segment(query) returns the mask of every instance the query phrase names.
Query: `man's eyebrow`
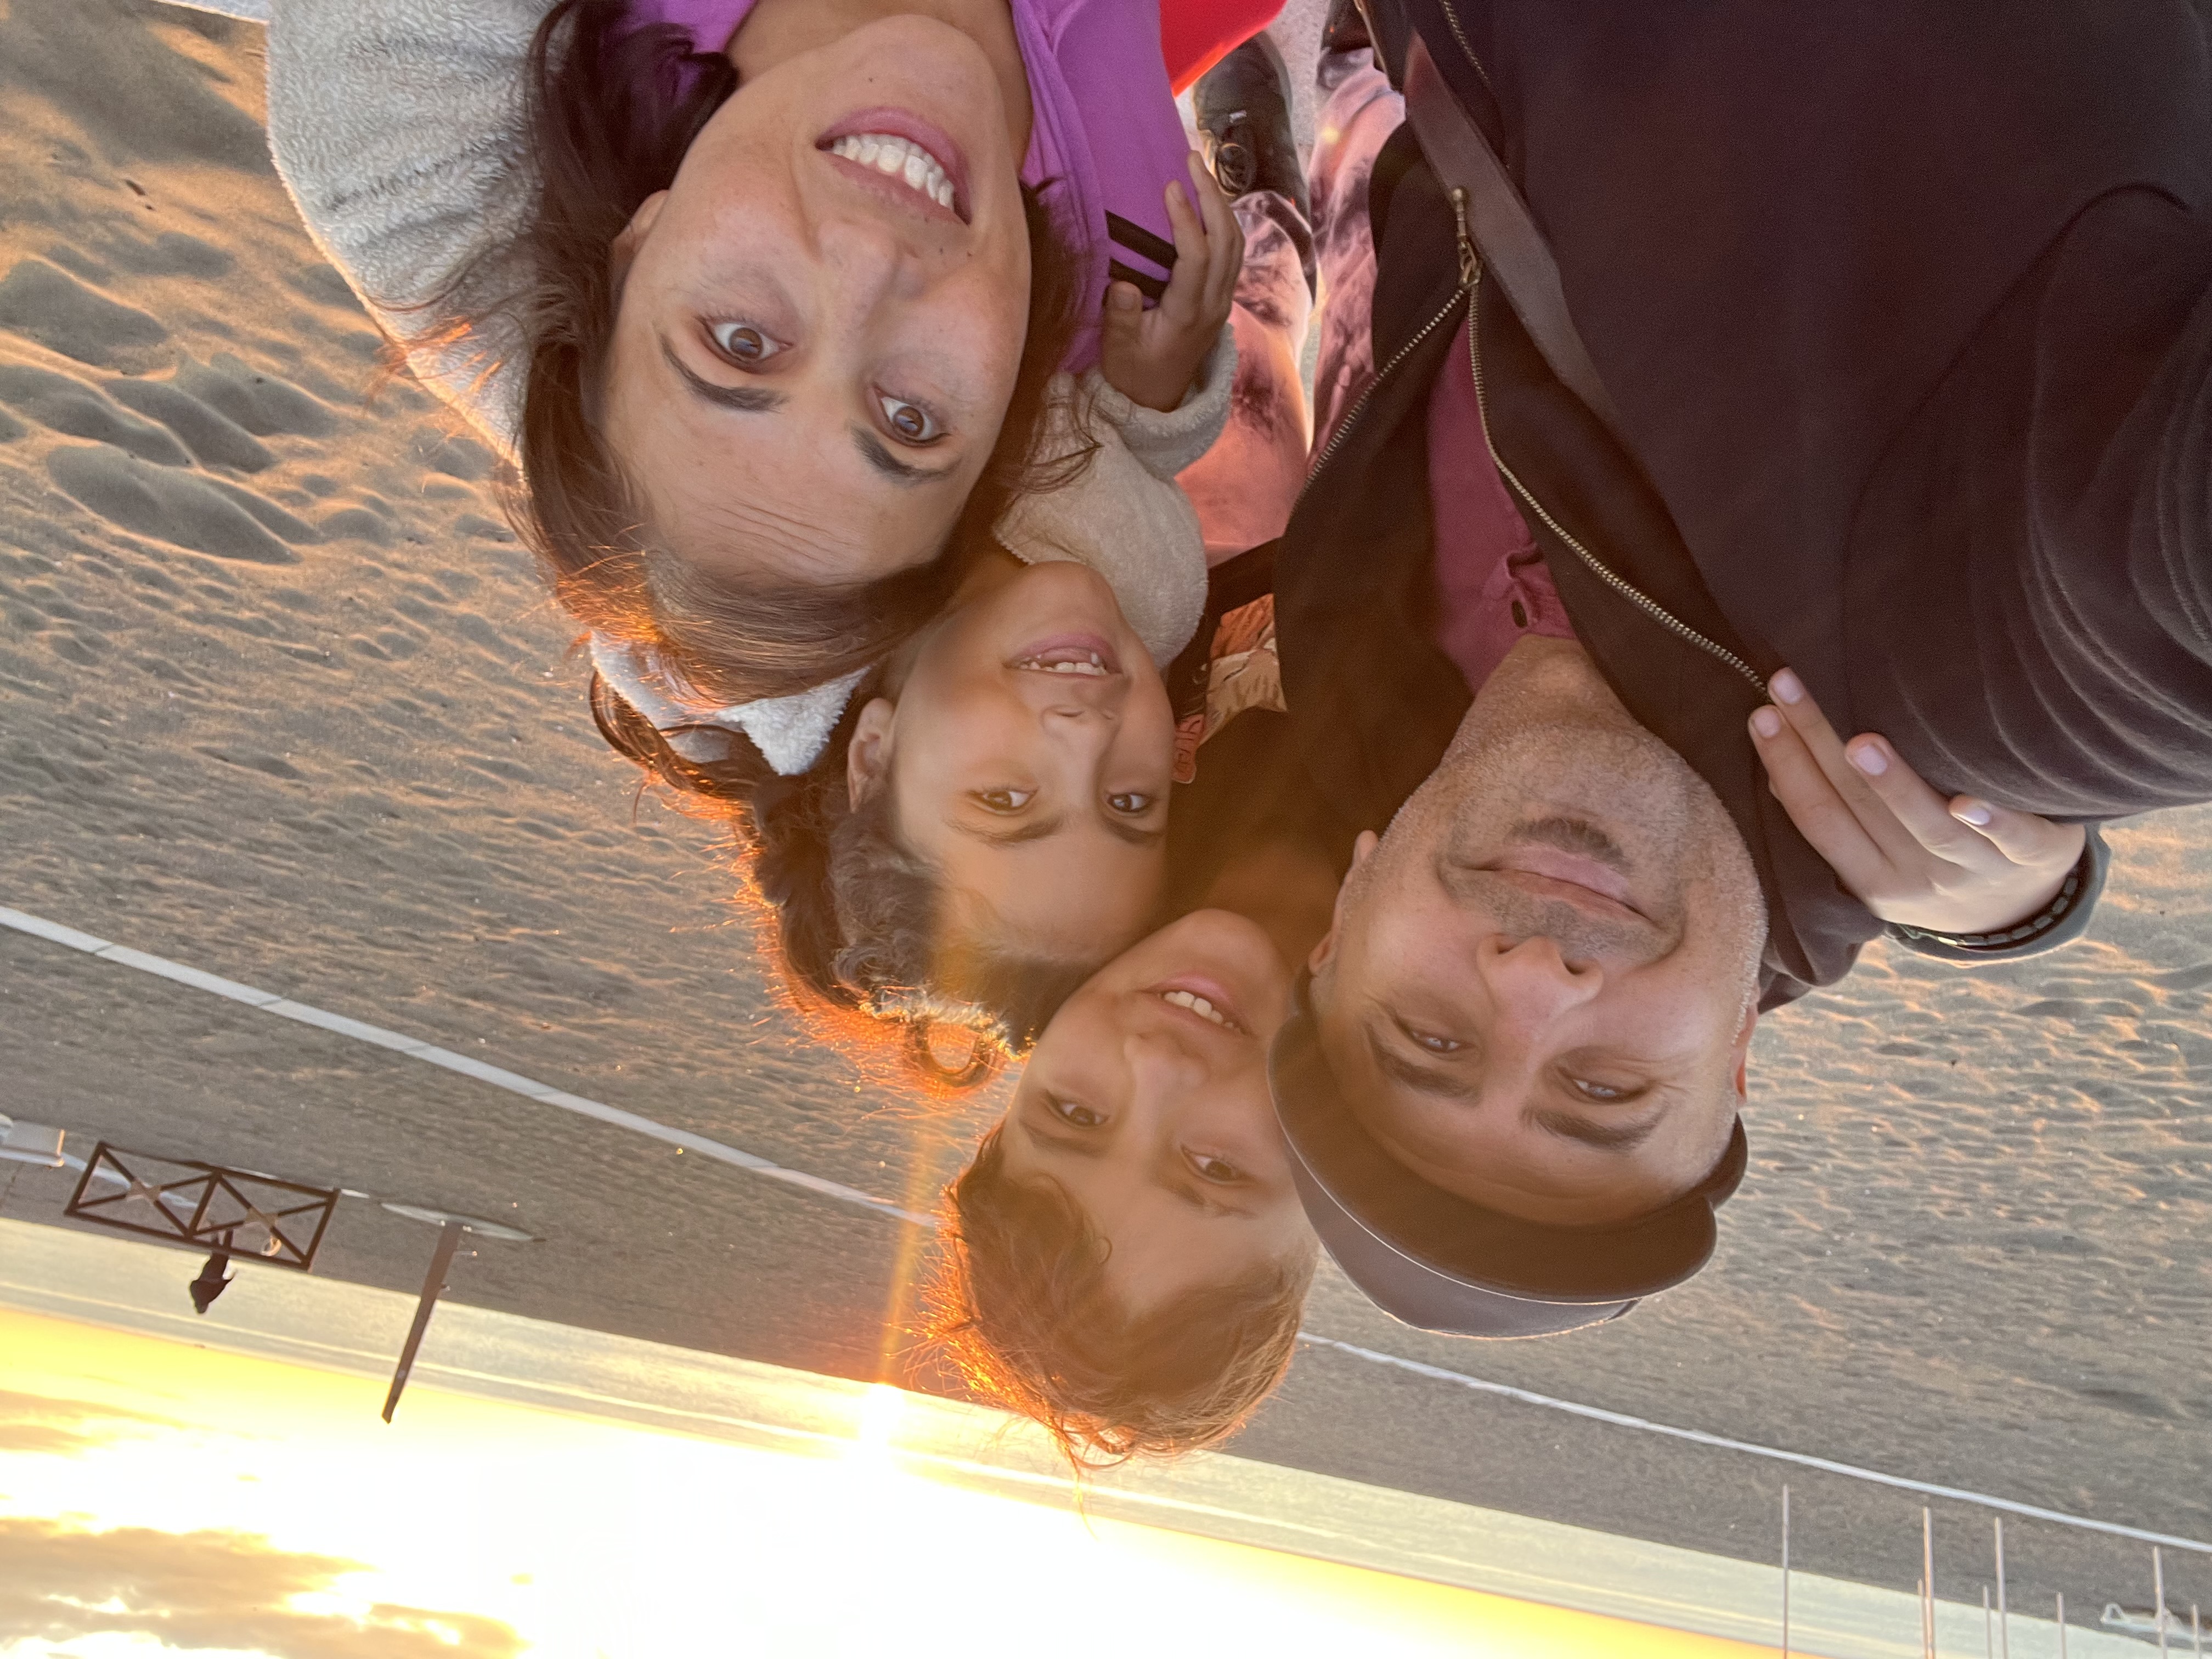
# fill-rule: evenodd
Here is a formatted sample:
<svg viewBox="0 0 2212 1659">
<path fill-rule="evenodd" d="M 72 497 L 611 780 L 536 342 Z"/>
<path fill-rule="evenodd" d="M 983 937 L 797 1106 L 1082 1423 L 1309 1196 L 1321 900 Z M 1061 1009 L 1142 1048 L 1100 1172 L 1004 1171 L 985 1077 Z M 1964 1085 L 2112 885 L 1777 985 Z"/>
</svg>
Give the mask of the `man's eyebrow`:
<svg viewBox="0 0 2212 1659">
<path fill-rule="evenodd" d="M 1066 822 L 1063 815 L 1036 821 L 1006 830 L 991 830 L 948 817 L 946 825 L 957 833 L 995 847 L 1008 848 L 1048 839 L 1060 832 Z"/>
<path fill-rule="evenodd" d="M 1641 1123 L 1621 1125 L 1596 1122 L 1574 1113 L 1534 1105 L 1526 1110 L 1526 1121 L 1553 1135 L 1604 1150 L 1624 1152 L 1638 1147 L 1656 1130 L 1663 1118 L 1663 1111 L 1646 1117 Z"/>
<path fill-rule="evenodd" d="M 1438 1098 L 1464 1099 L 1478 1092 L 1475 1083 L 1441 1069 L 1422 1066 L 1389 1047 L 1377 1026 L 1370 1022 L 1364 1030 L 1373 1063 L 1389 1078 L 1419 1092 Z"/>
<path fill-rule="evenodd" d="M 682 361 L 665 335 L 659 341 L 663 358 L 697 398 L 716 406 L 744 412 L 770 412 L 781 408 L 787 400 L 785 394 L 763 387 L 721 385 L 699 375 Z"/>
<path fill-rule="evenodd" d="M 902 484 L 913 485 L 933 482 L 947 477 L 958 469 L 957 464 L 941 468 L 920 467 L 899 460 L 872 434 L 857 426 L 852 429 L 853 439 L 864 460 L 878 471 Z"/>
</svg>

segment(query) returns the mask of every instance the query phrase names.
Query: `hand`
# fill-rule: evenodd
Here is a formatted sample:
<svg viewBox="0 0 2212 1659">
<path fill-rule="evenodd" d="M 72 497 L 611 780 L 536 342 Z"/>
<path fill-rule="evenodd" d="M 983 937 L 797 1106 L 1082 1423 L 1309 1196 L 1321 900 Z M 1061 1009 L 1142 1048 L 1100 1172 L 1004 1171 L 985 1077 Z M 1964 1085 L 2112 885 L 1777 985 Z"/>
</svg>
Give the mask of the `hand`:
<svg viewBox="0 0 2212 1659">
<path fill-rule="evenodd" d="M 1101 366 L 1107 382 L 1142 406 L 1165 412 L 1179 406 L 1230 314 L 1243 259 L 1243 234 L 1220 190 L 1195 151 L 1187 160 L 1197 205 L 1194 210 L 1182 186 L 1170 181 L 1164 195 L 1178 257 L 1159 303 L 1147 311 L 1137 287 L 1126 282 L 1113 283 L 1106 297 Z"/>
<path fill-rule="evenodd" d="M 1831 866 L 1844 885 L 1883 921 L 1951 933 L 1982 933 L 2014 926 L 2035 915 L 2057 893 L 2084 849 L 2085 830 L 1960 794 L 1947 800 L 1918 778 L 1884 739 L 1870 734 L 1840 741 L 1797 678 L 1785 668 L 1769 683 L 1774 703 L 1753 714 L 1752 735 L 1774 793 L 1805 838 Z"/>
</svg>

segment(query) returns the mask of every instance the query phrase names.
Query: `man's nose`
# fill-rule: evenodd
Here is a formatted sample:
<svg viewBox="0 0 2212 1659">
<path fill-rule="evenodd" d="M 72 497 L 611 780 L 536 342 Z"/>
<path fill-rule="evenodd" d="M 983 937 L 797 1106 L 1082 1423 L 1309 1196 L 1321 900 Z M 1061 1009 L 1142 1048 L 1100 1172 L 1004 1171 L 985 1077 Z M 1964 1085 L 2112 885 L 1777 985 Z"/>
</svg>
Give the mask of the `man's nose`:
<svg viewBox="0 0 2212 1659">
<path fill-rule="evenodd" d="M 1532 1033 L 1595 997 L 1603 988 L 1603 969 L 1597 963 L 1570 963 L 1550 937 L 1538 933 L 1522 939 L 1496 939 L 1485 942 L 1477 953 L 1475 965 L 1498 1013 L 1508 1022 Z"/>
</svg>

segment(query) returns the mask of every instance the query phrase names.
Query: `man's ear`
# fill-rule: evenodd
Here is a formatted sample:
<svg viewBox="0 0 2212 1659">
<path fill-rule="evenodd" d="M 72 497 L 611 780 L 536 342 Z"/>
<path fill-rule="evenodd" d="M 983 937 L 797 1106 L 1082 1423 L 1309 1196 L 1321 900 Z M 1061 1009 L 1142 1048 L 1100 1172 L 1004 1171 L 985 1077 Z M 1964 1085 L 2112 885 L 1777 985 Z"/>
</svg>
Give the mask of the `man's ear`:
<svg viewBox="0 0 2212 1659">
<path fill-rule="evenodd" d="M 1346 894 L 1351 884 L 1352 874 L 1365 863 L 1379 843 L 1379 838 L 1373 831 L 1362 831 L 1355 840 L 1352 865 L 1340 885 L 1333 907 L 1330 930 L 1316 946 L 1309 957 L 1307 965 L 1310 972 L 1317 977 L 1323 973 L 1333 957 L 1335 938 L 1345 921 Z"/>
<path fill-rule="evenodd" d="M 1754 1000 L 1747 1007 L 1733 1045 L 1733 1085 L 1740 1109 L 1747 1098 L 1747 1054 L 1759 1012 Z"/>
<path fill-rule="evenodd" d="M 848 749 L 847 765 L 848 798 L 854 807 L 861 805 L 887 781 L 891 753 L 890 733 L 896 704 L 878 696 L 869 701 L 861 710 Z"/>
<path fill-rule="evenodd" d="M 623 230 L 615 239 L 610 248 L 610 272 L 613 287 L 618 294 L 638 251 L 667 199 L 667 190 L 654 191 L 641 203 Z"/>
</svg>

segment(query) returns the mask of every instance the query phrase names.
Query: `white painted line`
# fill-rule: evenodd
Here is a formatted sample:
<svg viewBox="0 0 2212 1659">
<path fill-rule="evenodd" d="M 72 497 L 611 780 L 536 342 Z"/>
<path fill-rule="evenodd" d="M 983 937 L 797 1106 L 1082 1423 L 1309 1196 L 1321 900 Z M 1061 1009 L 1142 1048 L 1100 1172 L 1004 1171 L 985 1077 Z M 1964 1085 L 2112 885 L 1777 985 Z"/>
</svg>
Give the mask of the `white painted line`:
<svg viewBox="0 0 2212 1659">
<path fill-rule="evenodd" d="M 1300 1340 L 1461 1387 L 1587 1419 L 1796 1465 L 1873 1483 L 2145 1542 L 2212 1554 L 2211 1543 L 2069 1515 L 1990 1495 L 1916 1480 L 1802 1454 L 1746 1443 L 1696 1430 L 1685 1429 L 1540 1395 L 1301 1330 Z"/>
<path fill-rule="evenodd" d="M 922 1227 L 934 1228 L 934 1218 L 852 1188 L 781 1165 L 726 1144 L 561 1090 L 407 1035 L 357 1020 L 120 945 L 12 908 L 0 907 L 0 926 L 343 1036 L 374 1044 L 538 1102 L 652 1138 L 757 1175 Z"/>
<path fill-rule="evenodd" d="M 546 1104 L 652 1138 L 756 1174 L 930 1229 L 935 1218 L 804 1171 L 786 1168 L 732 1146 L 550 1085 L 414 1038 L 118 945 L 20 911 L 0 906 L 1 926 L 337 1034 L 367 1042 Z M 1804 1467 L 1865 1481 L 2154 1544 L 2211 1553 L 2212 1544 L 2065 1514 L 2008 1500 L 1655 1422 L 1540 1395 L 1303 1331 L 1302 1341 L 1473 1390 L 1609 1424 Z M 82 1160 L 66 1158 L 72 1168 L 83 1169 Z"/>
</svg>

